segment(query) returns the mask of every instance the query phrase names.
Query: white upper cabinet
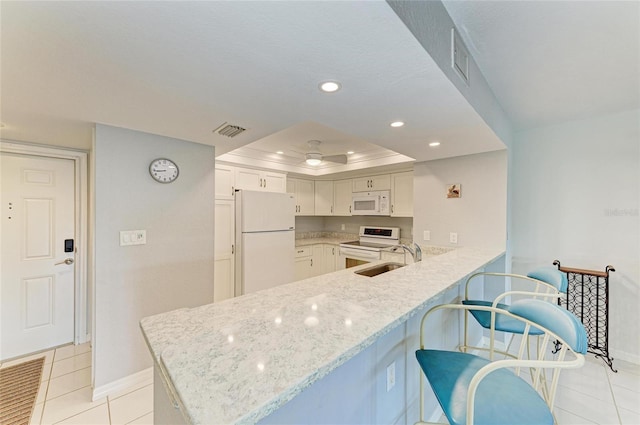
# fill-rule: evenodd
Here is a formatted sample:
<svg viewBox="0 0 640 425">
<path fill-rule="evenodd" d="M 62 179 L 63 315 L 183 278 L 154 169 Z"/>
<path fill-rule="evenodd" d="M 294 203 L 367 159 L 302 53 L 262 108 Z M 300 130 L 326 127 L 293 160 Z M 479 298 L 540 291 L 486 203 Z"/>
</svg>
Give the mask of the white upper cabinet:
<svg viewBox="0 0 640 425">
<path fill-rule="evenodd" d="M 215 169 L 215 195 L 216 199 L 233 199 L 235 182 L 235 171 L 234 167 L 229 166 L 220 164 L 216 164 Z"/>
<path fill-rule="evenodd" d="M 286 174 L 269 171 L 264 171 L 252 169 L 236 168 L 235 177 L 235 185 L 236 189 L 240 189 L 260 191 L 281 192 L 285 192 L 286 186 Z"/>
<path fill-rule="evenodd" d="M 334 205 L 334 181 L 315 181 L 315 215 L 320 216 L 328 216 L 333 215 Z"/>
<path fill-rule="evenodd" d="M 314 200 L 315 196 L 314 185 L 314 181 L 310 180 L 288 178 L 286 185 L 287 193 L 292 193 L 295 197 L 295 214 L 298 216 L 305 216 L 314 215 Z"/>
<path fill-rule="evenodd" d="M 338 216 L 351 216 L 352 188 L 352 182 L 351 178 L 346 180 L 338 180 L 333 182 L 334 186 L 334 190 L 333 215 Z"/>
<path fill-rule="evenodd" d="M 353 178 L 353 192 L 362 192 L 371 191 L 386 190 L 390 190 L 391 186 L 390 175 L 386 174 L 387 175 L 380 175 L 365 177 Z"/>
<path fill-rule="evenodd" d="M 391 216 L 400 217 L 413 217 L 413 172 L 395 173 L 391 175 Z"/>
<path fill-rule="evenodd" d="M 281 173 L 268 171 L 263 173 L 264 185 L 264 190 L 272 192 L 286 192 L 286 185 L 287 179 L 285 173 Z"/>
</svg>

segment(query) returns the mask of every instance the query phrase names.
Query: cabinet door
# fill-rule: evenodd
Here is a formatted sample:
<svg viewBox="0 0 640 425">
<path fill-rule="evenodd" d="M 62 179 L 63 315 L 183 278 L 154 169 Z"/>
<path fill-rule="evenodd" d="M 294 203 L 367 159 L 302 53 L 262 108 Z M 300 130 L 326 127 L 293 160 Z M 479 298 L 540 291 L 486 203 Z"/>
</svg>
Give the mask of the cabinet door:
<svg viewBox="0 0 640 425">
<path fill-rule="evenodd" d="M 299 215 L 314 215 L 314 181 L 310 180 L 298 180 L 296 187 L 296 196 L 298 200 L 299 210 Z"/>
<path fill-rule="evenodd" d="M 413 217 L 413 172 L 404 172 L 404 173 L 391 174 L 392 189 L 391 194 L 391 216 L 402 217 Z"/>
<path fill-rule="evenodd" d="M 390 177 L 390 175 L 386 174 L 388 175 L 379 175 L 370 177 L 371 182 L 372 190 L 390 190 L 391 186 Z"/>
<path fill-rule="evenodd" d="M 311 265 L 312 269 L 312 276 L 316 276 L 320 275 L 324 273 L 324 245 L 318 244 L 313 246 L 313 252 Z"/>
<path fill-rule="evenodd" d="M 235 179 L 235 184 L 237 189 L 254 190 L 262 190 L 262 182 L 263 180 L 261 172 L 257 170 L 241 168 L 236 168 Z"/>
<path fill-rule="evenodd" d="M 336 271 L 336 258 L 338 247 L 334 245 L 324 245 L 324 258 L 323 269 L 324 269 L 323 273 L 330 273 Z"/>
<path fill-rule="evenodd" d="M 312 265 L 313 261 L 312 260 L 312 256 L 305 257 L 300 257 L 295 259 L 295 272 L 294 270 L 295 281 L 306 279 L 312 276 L 312 270 L 313 272 Z"/>
<path fill-rule="evenodd" d="M 357 178 L 353 179 L 353 192 L 361 192 L 379 190 L 389 190 L 391 186 L 390 179 L 390 175 L 386 174 L 387 175 L 380 175 Z"/>
<path fill-rule="evenodd" d="M 215 169 L 215 195 L 216 199 L 233 199 L 233 195 L 235 183 L 235 171 L 234 167 L 218 164 L 216 164 Z"/>
<path fill-rule="evenodd" d="M 286 192 L 286 174 L 282 173 L 268 172 L 263 173 L 263 189 L 267 191 L 274 192 Z"/>
<path fill-rule="evenodd" d="M 333 181 L 315 181 L 315 203 L 314 201 L 315 215 L 318 216 L 328 216 L 333 215 L 334 189 L 334 185 Z"/>
<path fill-rule="evenodd" d="M 234 297 L 235 286 L 234 279 L 235 252 L 234 217 L 234 200 L 217 200 L 215 202 L 214 255 L 214 303 L 225 299 Z"/>
<path fill-rule="evenodd" d="M 371 187 L 371 181 L 369 177 L 363 177 L 361 178 L 354 178 L 353 181 L 353 189 L 352 187 L 353 192 L 364 192 L 373 190 Z"/>
<path fill-rule="evenodd" d="M 352 188 L 352 180 L 348 179 L 349 180 L 342 180 L 334 181 L 334 215 L 341 216 L 351 216 Z"/>
</svg>

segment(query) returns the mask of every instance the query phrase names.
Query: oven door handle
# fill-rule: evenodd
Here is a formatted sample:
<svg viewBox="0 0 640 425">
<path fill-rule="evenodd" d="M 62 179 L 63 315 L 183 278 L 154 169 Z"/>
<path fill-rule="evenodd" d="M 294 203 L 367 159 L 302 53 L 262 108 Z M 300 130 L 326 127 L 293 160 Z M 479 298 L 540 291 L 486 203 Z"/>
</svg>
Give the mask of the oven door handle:
<svg viewBox="0 0 640 425">
<path fill-rule="evenodd" d="M 340 247 L 340 254 L 347 257 L 357 259 L 367 259 L 376 260 L 380 258 L 380 251 L 373 251 L 357 249 L 350 248 Z"/>
</svg>

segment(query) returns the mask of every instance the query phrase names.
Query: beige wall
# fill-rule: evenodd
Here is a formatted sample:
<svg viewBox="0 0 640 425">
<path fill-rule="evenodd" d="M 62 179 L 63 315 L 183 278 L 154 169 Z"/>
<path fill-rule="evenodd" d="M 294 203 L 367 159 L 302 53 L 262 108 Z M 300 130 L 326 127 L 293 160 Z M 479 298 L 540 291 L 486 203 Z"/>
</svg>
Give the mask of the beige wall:
<svg viewBox="0 0 640 425">
<path fill-rule="evenodd" d="M 423 162 L 414 165 L 414 213 L 413 228 L 414 240 L 427 245 L 448 246 L 481 246 L 506 247 L 507 213 L 507 150 Z M 462 193 L 460 199 L 447 199 L 446 194 L 447 184 L 461 183 Z M 458 243 L 452 245 L 449 241 L 450 232 L 458 233 Z M 425 241 L 422 234 L 426 230 L 431 231 L 431 241 Z"/>
</svg>

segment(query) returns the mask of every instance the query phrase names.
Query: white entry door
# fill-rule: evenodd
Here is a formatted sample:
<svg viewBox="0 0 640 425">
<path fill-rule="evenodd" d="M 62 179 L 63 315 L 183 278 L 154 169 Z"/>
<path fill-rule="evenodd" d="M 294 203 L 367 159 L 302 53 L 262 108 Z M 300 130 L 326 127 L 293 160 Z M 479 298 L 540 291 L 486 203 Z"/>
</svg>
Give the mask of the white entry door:
<svg viewBox="0 0 640 425">
<path fill-rule="evenodd" d="M 73 160 L 40 157 L 7 153 L 0 153 L 2 219 L 0 228 L 1 244 L 0 324 L 0 360 L 14 357 L 74 341 L 75 252 L 65 252 L 65 240 L 74 240 L 75 206 L 75 165 Z"/>
</svg>

